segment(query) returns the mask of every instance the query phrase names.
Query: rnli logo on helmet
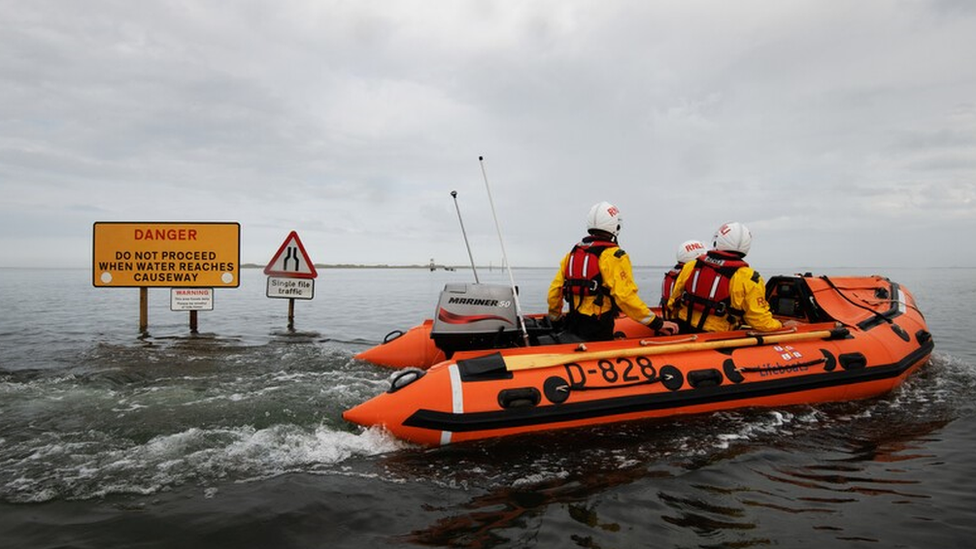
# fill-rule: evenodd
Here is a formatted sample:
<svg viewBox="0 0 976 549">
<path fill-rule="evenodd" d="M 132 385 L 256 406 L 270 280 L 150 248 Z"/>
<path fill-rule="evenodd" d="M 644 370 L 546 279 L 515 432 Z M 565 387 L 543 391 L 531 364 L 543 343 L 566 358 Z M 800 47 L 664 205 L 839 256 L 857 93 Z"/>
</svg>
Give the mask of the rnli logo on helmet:
<svg viewBox="0 0 976 549">
<path fill-rule="evenodd" d="M 731 228 L 727 225 L 729 224 L 723 224 L 721 228 L 720 228 L 718 232 L 723 235 L 727 235 L 731 230 Z"/>
<path fill-rule="evenodd" d="M 704 251 L 705 249 L 704 245 L 699 242 L 693 242 L 685 245 L 684 247 L 685 251 L 690 253 L 699 250 Z"/>
<path fill-rule="evenodd" d="M 619 215 L 619 209 L 614 206 L 610 206 L 607 210 L 607 212 L 610 216 L 615 217 Z"/>
</svg>

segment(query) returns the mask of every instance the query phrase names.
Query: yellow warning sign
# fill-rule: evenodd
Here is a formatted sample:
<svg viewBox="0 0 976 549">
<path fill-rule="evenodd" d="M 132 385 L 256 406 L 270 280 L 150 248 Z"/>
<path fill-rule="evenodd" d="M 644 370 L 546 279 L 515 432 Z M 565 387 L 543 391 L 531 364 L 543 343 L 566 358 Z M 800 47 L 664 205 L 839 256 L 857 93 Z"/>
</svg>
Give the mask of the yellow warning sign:
<svg viewBox="0 0 976 549">
<path fill-rule="evenodd" d="M 120 222 L 95 222 L 93 232 L 93 285 L 99 287 L 238 287 L 240 283 L 240 223 Z"/>
</svg>

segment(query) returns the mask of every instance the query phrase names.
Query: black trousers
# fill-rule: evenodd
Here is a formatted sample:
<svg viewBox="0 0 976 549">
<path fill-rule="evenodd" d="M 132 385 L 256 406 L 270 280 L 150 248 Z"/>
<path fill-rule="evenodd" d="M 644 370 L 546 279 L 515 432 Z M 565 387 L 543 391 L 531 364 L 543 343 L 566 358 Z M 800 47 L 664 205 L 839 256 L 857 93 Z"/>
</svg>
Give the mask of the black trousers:
<svg viewBox="0 0 976 549">
<path fill-rule="evenodd" d="M 614 320 L 617 315 L 612 311 L 599 316 L 584 315 L 577 313 L 569 313 L 566 318 L 566 329 L 575 335 L 586 341 L 608 341 L 614 339 Z"/>
</svg>

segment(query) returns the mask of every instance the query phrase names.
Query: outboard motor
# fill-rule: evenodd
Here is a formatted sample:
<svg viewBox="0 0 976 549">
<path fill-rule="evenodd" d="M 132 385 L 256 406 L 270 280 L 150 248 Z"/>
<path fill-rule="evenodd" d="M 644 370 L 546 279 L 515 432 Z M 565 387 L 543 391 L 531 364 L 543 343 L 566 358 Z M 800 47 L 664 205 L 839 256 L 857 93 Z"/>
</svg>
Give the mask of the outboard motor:
<svg viewBox="0 0 976 549">
<path fill-rule="evenodd" d="M 504 285 L 488 284 L 451 283 L 446 285 L 440 296 L 431 331 L 431 337 L 437 346 L 450 357 L 454 352 L 463 350 L 512 347 L 517 345 L 520 335 L 512 288 Z"/>
</svg>

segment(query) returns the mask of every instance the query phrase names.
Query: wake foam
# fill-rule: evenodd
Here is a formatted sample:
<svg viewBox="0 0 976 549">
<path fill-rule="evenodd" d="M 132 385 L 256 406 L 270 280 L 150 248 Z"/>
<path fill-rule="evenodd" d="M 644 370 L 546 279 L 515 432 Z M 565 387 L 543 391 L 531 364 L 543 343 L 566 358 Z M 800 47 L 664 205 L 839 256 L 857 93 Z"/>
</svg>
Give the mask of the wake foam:
<svg viewBox="0 0 976 549">
<path fill-rule="evenodd" d="M 54 499 L 91 499 L 116 494 L 148 495 L 190 483 L 202 486 L 207 494 L 216 494 L 214 484 L 220 482 L 244 482 L 263 479 L 292 472 L 327 471 L 348 459 L 392 452 L 409 446 L 379 429 L 370 429 L 358 433 L 336 430 L 326 426 L 310 429 L 292 425 L 277 425 L 261 429 L 246 427 L 223 429 L 191 428 L 181 432 L 157 436 L 142 444 L 127 444 L 97 432 L 73 433 L 54 437 L 39 446 L 32 440 L 33 450 L 10 448 L 5 454 L 22 456 L 3 460 L 0 482 L 0 497 L 9 502 L 42 502 Z"/>
</svg>

